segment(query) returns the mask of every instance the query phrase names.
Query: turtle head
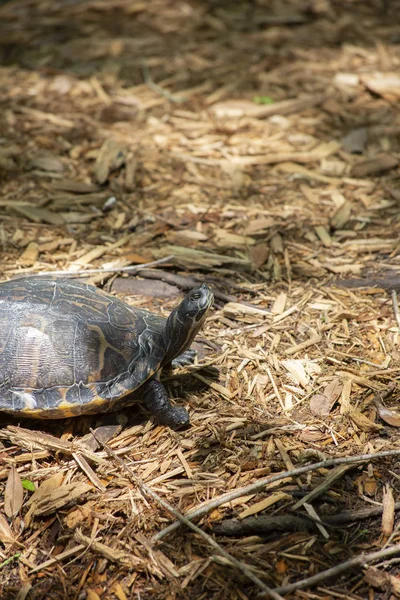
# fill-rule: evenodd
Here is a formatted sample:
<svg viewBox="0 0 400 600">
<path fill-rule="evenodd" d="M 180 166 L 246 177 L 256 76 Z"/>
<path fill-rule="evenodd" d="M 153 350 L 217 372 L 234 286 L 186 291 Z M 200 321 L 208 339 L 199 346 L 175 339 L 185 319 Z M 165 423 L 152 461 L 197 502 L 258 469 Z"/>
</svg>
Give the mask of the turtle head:
<svg viewBox="0 0 400 600">
<path fill-rule="evenodd" d="M 206 284 L 202 284 L 189 292 L 182 301 L 171 313 L 167 319 L 165 333 L 166 351 L 163 364 L 168 364 L 176 357 L 184 352 L 190 345 L 198 332 L 204 324 L 208 311 L 212 304 L 214 299 L 213 294 Z"/>
</svg>

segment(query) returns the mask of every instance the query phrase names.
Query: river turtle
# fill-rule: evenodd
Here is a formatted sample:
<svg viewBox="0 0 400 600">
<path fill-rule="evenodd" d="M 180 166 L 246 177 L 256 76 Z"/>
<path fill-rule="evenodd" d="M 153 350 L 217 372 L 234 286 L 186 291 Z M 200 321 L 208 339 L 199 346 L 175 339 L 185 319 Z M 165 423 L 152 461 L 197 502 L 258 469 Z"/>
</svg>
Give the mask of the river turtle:
<svg viewBox="0 0 400 600">
<path fill-rule="evenodd" d="M 51 419 L 106 412 L 142 401 L 159 422 L 176 430 L 189 424 L 189 417 L 185 408 L 172 406 L 159 376 L 161 369 L 186 353 L 195 336 L 203 325 L 208 311 L 213 301 L 213 295 L 207 286 L 203 284 L 191 290 L 167 318 L 131 306 L 94 286 L 76 280 L 47 277 L 28 277 L 0 283 L 0 410 L 17 416 Z"/>
</svg>

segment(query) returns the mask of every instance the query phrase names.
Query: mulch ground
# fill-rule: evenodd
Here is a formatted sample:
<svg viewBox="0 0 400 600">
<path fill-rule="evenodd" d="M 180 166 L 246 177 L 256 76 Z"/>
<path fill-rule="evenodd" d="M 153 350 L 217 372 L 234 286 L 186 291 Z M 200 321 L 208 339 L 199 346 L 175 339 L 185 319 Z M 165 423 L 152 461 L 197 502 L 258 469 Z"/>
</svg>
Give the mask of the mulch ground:
<svg viewBox="0 0 400 600">
<path fill-rule="evenodd" d="M 134 305 L 167 315 L 189 288 L 206 281 L 215 292 L 215 303 L 204 329 L 196 339 L 197 363 L 163 375 L 171 399 L 189 409 L 192 427 L 179 433 L 154 424 L 148 414 L 134 406 L 121 413 L 48 422 L 14 420 L 4 414 L 0 434 L 0 590 L 1 600 L 251 599 L 260 594 L 270 598 L 379 600 L 400 597 L 400 537 L 396 511 L 400 508 L 399 425 L 400 320 L 397 293 L 400 288 L 400 2 L 326 0 L 254 2 L 155 0 L 13 0 L 0 3 L 0 265 L 2 280 L 41 273 L 83 277 Z M 186 526 L 160 532 L 193 509 L 196 531 Z M 387 452 L 394 454 L 351 461 L 354 456 Z M 342 464 L 323 462 L 341 458 Z"/>
</svg>

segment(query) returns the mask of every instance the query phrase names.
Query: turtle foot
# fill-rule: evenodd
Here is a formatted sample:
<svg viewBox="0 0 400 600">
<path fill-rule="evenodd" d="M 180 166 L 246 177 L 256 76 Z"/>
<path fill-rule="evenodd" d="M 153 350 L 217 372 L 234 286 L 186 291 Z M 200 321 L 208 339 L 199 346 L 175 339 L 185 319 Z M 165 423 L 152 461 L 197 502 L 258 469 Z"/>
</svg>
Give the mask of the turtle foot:
<svg viewBox="0 0 400 600">
<path fill-rule="evenodd" d="M 193 363 L 197 355 L 197 351 L 193 349 L 188 349 L 180 355 L 171 361 L 170 365 L 173 369 L 181 367 L 186 366 Z"/>
<path fill-rule="evenodd" d="M 186 409 L 182 407 L 175 407 L 171 405 L 165 388 L 161 382 L 156 379 L 150 379 L 143 385 L 143 400 L 146 406 L 154 416 L 157 423 L 168 426 L 174 430 L 179 430 L 188 427 L 190 423 L 189 415 Z"/>
</svg>

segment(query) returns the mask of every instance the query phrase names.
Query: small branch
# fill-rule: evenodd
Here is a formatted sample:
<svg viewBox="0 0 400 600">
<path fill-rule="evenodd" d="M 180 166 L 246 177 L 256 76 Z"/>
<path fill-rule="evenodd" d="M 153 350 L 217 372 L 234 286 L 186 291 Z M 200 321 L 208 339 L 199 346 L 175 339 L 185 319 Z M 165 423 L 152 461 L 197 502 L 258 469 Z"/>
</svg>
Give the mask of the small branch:
<svg viewBox="0 0 400 600">
<path fill-rule="evenodd" d="M 58 270 L 60 271 L 41 271 L 37 273 L 33 273 L 31 277 L 55 275 L 56 276 L 64 276 L 73 278 L 79 276 L 86 276 L 95 274 L 108 273 L 130 272 L 139 271 L 145 268 L 152 267 L 169 262 L 175 257 L 171 255 L 151 262 L 138 265 L 112 268 L 104 268 L 84 269 L 76 271 Z M 13 278 L 18 278 L 18 276 Z"/>
<path fill-rule="evenodd" d="M 172 94 L 154 82 L 152 78 L 149 70 L 145 62 L 141 60 L 141 68 L 144 81 L 148 87 L 154 91 L 158 94 L 170 101 L 174 103 L 181 103 L 186 101 L 186 98 Z"/>
<path fill-rule="evenodd" d="M 198 508 L 186 514 L 186 518 L 191 520 L 197 517 L 205 515 L 221 505 L 243 496 L 256 493 L 260 491 L 268 485 L 274 482 L 290 477 L 295 477 L 321 468 L 325 468 L 345 464 L 355 464 L 361 462 L 369 461 L 384 457 L 400 455 L 400 448 L 399 450 L 385 451 L 373 454 L 367 454 L 327 460 L 266 477 L 246 486 L 237 489 L 222 495 L 204 504 Z M 152 541 L 157 542 L 170 533 L 180 527 L 181 522 L 175 522 L 153 536 Z"/>
<path fill-rule="evenodd" d="M 393 307 L 394 313 L 399 330 L 400 328 L 400 315 L 398 301 L 397 294 L 396 290 L 392 290 L 391 296 L 392 298 Z"/>
<path fill-rule="evenodd" d="M 215 551 L 226 559 L 238 569 L 259 588 L 263 591 L 263 595 L 271 598 L 274 600 L 284 600 L 280 594 L 274 591 L 266 585 L 251 571 L 247 565 L 239 561 L 222 548 L 213 538 L 191 522 L 185 517 L 175 510 L 174 507 L 164 500 L 141 480 L 120 457 L 119 458 L 109 446 L 98 438 L 94 430 L 89 429 L 96 440 L 106 451 L 121 467 L 128 475 L 131 480 L 138 486 L 142 494 L 149 496 L 158 503 L 180 521 L 204 539 Z"/>
<path fill-rule="evenodd" d="M 338 577 L 341 574 L 346 571 L 357 567 L 361 567 L 372 562 L 400 554 L 400 543 L 398 545 L 368 554 L 362 554 L 358 556 L 312 576 L 288 585 L 275 588 L 274 591 L 281 594 L 287 594 L 297 590 L 316 585 L 334 576 Z M 263 593 L 257 597 L 266 597 Z"/>
</svg>

